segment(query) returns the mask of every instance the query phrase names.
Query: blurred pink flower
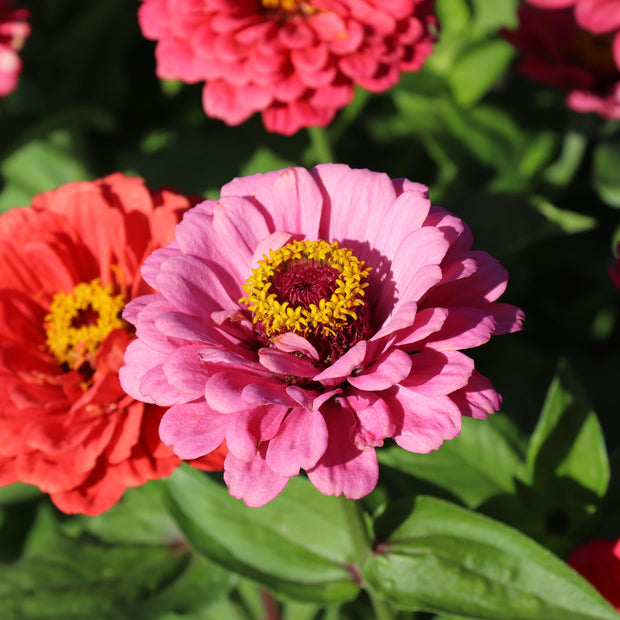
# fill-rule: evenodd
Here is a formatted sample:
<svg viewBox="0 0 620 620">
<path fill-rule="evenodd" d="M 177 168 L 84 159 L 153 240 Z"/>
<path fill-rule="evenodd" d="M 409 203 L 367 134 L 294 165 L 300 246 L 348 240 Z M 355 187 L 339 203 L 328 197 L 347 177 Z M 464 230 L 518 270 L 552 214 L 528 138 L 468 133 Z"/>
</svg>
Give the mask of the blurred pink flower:
<svg viewBox="0 0 620 620">
<path fill-rule="evenodd" d="M 523 57 L 518 66 L 519 70 L 527 77 L 568 91 L 567 106 L 581 113 L 595 112 L 604 118 L 620 118 L 620 36 L 612 31 L 620 27 L 620 0 L 593 1 L 585 0 L 570 1 L 564 0 L 531 0 L 531 4 L 546 8 L 523 5 L 518 8 L 520 23 L 517 31 L 504 34 L 522 52 Z M 616 19 L 607 21 L 609 28 L 601 29 L 600 10 L 604 5 L 615 5 Z"/>
<path fill-rule="evenodd" d="M 256 112 L 261 112 L 264 124 L 269 131 L 290 135 L 305 127 L 328 125 L 338 110 L 352 102 L 355 84 L 373 92 L 385 91 L 397 83 L 401 72 L 419 70 L 432 48 L 437 26 L 433 12 L 434 0 L 395 0 L 385 3 L 375 0 L 241 0 L 234 2 L 222 0 L 143 0 L 139 13 L 139 22 L 145 37 L 158 41 L 156 52 L 158 76 L 163 79 L 179 79 L 188 83 L 204 81 L 203 104 L 206 114 L 234 125 L 241 124 Z"/>
<path fill-rule="evenodd" d="M 135 299 L 122 315 L 136 326 L 137 339 L 128 348 L 120 375 L 123 388 L 136 399 L 171 407 L 163 417 L 159 435 L 182 459 L 206 455 L 226 440 L 228 447 L 224 478 L 232 495 L 255 507 L 271 501 L 302 468 L 322 494 L 361 498 L 374 489 L 379 475 L 375 448 L 391 437 L 408 452 L 428 453 L 460 433 L 462 415 L 484 419 L 499 408 L 500 398 L 488 380 L 474 369 L 474 361 L 459 351 L 486 343 L 492 335 L 520 330 L 523 314 L 516 306 L 495 302 L 507 286 L 507 272 L 487 253 L 471 250 L 472 233 L 460 219 L 431 203 L 424 185 L 338 164 L 322 164 L 310 170 L 294 168 L 236 179 L 223 187 L 220 200 L 208 200 L 187 211 L 170 246 L 154 252 L 143 265 L 143 277 L 160 293 Z"/>
<path fill-rule="evenodd" d="M 22 62 L 18 54 L 30 33 L 30 26 L 26 21 L 29 17 L 29 11 L 25 9 L 10 9 L 10 0 L 0 0 L 0 97 L 6 96 L 16 88 L 18 80 L 22 67 Z"/>
<path fill-rule="evenodd" d="M 616 609 L 620 612 L 620 540 L 612 540 L 596 539 L 573 550 L 568 561 L 569 565 L 573 568 L 592 584 Z"/>
</svg>

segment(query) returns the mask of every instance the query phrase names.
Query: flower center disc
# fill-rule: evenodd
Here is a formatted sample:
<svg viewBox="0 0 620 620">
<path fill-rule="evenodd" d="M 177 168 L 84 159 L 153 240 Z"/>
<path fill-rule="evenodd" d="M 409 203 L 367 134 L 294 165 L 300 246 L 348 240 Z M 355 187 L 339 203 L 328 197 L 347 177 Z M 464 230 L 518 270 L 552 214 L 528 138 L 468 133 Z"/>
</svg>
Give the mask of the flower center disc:
<svg viewBox="0 0 620 620">
<path fill-rule="evenodd" d="M 339 248 L 337 241 L 331 244 L 323 240 L 313 241 L 295 241 L 264 256 L 243 286 L 247 296 L 240 299 L 252 312 L 259 336 L 267 341 L 282 333 L 293 332 L 303 336 L 318 350 L 321 366 L 328 366 L 356 343 L 370 335 L 369 312 L 364 290 L 369 284 L 365 281 L 370 270 L 347 248 Z"/>
<path fill-rule="evenodd" d="M 90 362 L 97 352 L 101 343 L 112 330 L 126 327 L 120 315 L 125 303 L 123 295 L 113 295 L 112 286 L 102 286 L 98 278 L 88 283 L 79 283 L 71 293 L 57 293 L 53 298 L 49 311 L 44 320 L 44 325 L 47 335 L 46 343 L 50 351 L 59 364 L 67 364 L 71 370 L 78 370 L 86 362 Z"/>
<path fill-rule="evenodd" d="M 267 13 L 278 15 L 283 17 L 297 15 L 302 15 L 306 16 L 315 13 L 316 9 L 306 0 L 261 0 L 261 4 Z"/>
<path fill-rule="evenodd" d="M 601 79 L 613 79 L 620 73 L 614 61 L 613 50 L 613 38 L 612 34 L 607 33 L 596 35 L 583 31 L 576 35 L 572 41 L 571 52 L 579 64 L 587 70 L 591 71 L 594 75 Z"/>
</svg>

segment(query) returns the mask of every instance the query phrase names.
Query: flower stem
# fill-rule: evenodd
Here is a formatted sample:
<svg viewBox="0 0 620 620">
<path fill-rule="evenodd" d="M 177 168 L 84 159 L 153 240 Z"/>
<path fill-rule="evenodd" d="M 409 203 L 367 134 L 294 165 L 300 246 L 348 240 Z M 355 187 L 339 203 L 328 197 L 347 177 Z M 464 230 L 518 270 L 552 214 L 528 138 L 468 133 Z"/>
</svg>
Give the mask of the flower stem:
<svg viewBox="0 0 620 620">
<path fill-rule="evenodd" d="M 361 502 L 347 499 L 341 494 L 338 498 L 340 505 L 348 530 L 353 549 L 354 561 L 356 567 L 361 575 L 362 568 L 368 557 L 371 550 L 371 540 L 365 518 Z M 362 584 L 372 604 L 376 620 L 394 620 L 394 615 L 387 602 L 382 599 L 377 595 L 369 584 Z"/>
<path fill-rule="evenodd" d="M 308 129 L 314 160 L 318 163 L 328 163 L 334 161 L 334 157 L 326 130 L 320 127 L 312 126 L 307 128 Z"/>
</svg>

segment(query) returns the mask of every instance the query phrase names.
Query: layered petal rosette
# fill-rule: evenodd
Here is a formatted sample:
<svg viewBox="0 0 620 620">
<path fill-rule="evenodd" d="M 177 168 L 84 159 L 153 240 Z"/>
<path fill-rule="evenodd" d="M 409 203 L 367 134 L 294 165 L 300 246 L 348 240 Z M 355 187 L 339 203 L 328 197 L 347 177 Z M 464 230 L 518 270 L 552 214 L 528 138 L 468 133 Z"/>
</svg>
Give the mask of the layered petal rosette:
<svg viewBox="0 0 620 620">
<path fill-rule="evenodd" d="M 27 21 L 29 17 L 29 11 L 22 8 L 11 8 L 11 0 L 0 0 L 0 97 L 6 96 L 16 88 L 23 63 L 18 55 L 30 33 L 30 26 Z"/>
<path fill-rule="evenodd" d="M 289 479 L 304 469 L 315 487 L 324 494 L 360 498 L 374 489 L 378 478 L 377 448 L 389 437 L 409 452 L 428 453 L 459 434 L 463 415 L 484 419 L 499 408 L 500 398 L 487 379 L 475 371 L 473 361 L 459 350 L 483 345 L 493 335 L 521 328 L 522 312 L 514 306 L 496 302 L 506 287 L 507 273 L 489 254 L 471 250 L 472 237 L 468 226 L 442 208 L 431 205 L 424 185 L 338 164 L 324 164 L 311 169 L 293 168 L 236 179 L 222 188 L 220 200 L 207 200 L 187 212 L 170 245 L 151 254 L 143 268 L 143 277 L 160 293 L 134 299 L 122 315 L 136 327 L 137 340 L 129 345 L 120 373 L 122 386 L 135 398 L 170 407 L 162 419 L 160 436 L 181 458 L 192 459 L 209 453 L 225 440 L 228 446 L 224 477 L 231 494 L 251 506 L 261 506 L 279 494 Z"/>
<path fill-rule="evenodd" d="M 72 183 L 34 197 L 32 208 L 14 209 L 0 216 L 0 437 L 0 485 L 21 481 L 41 488 L 63 512 L 96 515 L 118 502 L 126 487 L 139 485 L 148 480 L 169 475 L 181 462 L 159 439 L 158 428 L 163 409 L 134 400 L 123 392 L 117 375 L 127 345 L 133 336 L 130 326 L 119 316 L 128 299 L 151 291 L 139 274 L 140 263 L 155 248 L 167 244 L 182 212 L 193 204 L 187 198 L 170 191 L 149 191 L 142 180 L 117 174 L 97 181 Z M 216 451 L 202 467 L 221 468 L 222 451 Z"/>
<path fill-rule="evenodd" d="M 437 23 L 433 13 L 434 0 L 363 0 L 143 0 L 139 10 L 139 21 L 144 37 L 158 41 L 156 55 L 158 76 L 163 79 L 178 79 L 188 83 L 204 82 L 203 103 L 206 114 L 232 125 L 240 124 L 257 112 L 261 112 L 265 127 L 270 131 L 290 135 L 305 127 L 328 125 L 338 110 L 352 102 L 355 84 L 373 92 L 385 91 L 397 83 L 401 73 L 419 70 L 431 50 L 437 31 Z"/>
<path fill-rule="evenodd" d="M 567 90 L 567 106 L 581 113 L 594 112 L 607 119 L 620 118 L 620 0 L 530 0 L 530 5 L 519 6 L 519 29 L 505 35 L 524 54 L 517 68 L 531 79 Z"/>
<path fill-rule="evenodd" d="M 569 565 L 591 583 L 616 609 L 620 612 L 620 540 L 595 539 L 574 549 L 571 553 L 568 561 Z"/>
</svg>

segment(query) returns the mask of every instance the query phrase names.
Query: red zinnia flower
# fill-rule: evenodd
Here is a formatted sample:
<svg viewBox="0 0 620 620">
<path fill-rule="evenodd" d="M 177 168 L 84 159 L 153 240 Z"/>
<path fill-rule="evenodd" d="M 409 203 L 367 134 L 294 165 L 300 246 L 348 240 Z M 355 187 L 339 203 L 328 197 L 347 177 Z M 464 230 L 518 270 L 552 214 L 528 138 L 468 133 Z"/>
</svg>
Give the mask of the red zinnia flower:
<svg viewBox="0 0 620 620">
<path fill-rule="evenodd" d="M 16 88 L 18 80 L 22 67 L 22 63 L 18 54 L 30 32 L 30 26 L 26 21 L 29 16 L 29 11 L 25 9 L 10 9 L 10 0 L 0 0 L 0 97 L 4 97 Z"/>
<path fill-rule="evenodd" d="M 562 88 L 568 92 L 567 106 L 581 113 L 594 112 L 605 118 L 620 118 L 620 36 L 614 32 L 620 24 L 609 20 L 609 28 L 601 28 L 596 18 L 597 12 L 593 11 L 595 2 L 577 2 L 575 8 L 569 5 L 575 4 L 575 0 L 533 0 L 532 4 L 548 7 L 554 10 L 547 10 L 526 5 L 519 7 L 520 24 L 518 30 L 505 36 L 523 52 L 523 57 L 518 66 L 522 73 L 532 79 Z M 617 18 L 620 19 L 620 0 L 607 0 L 606 4 L 616 4 Z"/>
<path fill-rule="evenodd" d="M 178 79 L 190 83 L 205 81 L 203 103 L 206 113 L 231 125 L 240 124 L 260 110 L 267 130 L 289 135 L 307 126 L 325 126 L 334 118 L 336 111 L 352 102 L 355 84 L 374 92 L 385 91 L 397 83 L 401 72 L 419 70 L 432 48 L 438 22 L 432 14 L 434 0 L 286 0 L 144 0 L 138 13 L 143 35 L 158 42 L 156 52 L 158 77 L 165 79 Z"/>
<path fill-rule="evenodd" d="M 620 612 L 620 540 L 613 541 L 600 539 L 596 539 L 573 550 L 569 558 L 568 563 L 597 589 L 616 609 Z"/>
<path fill-rule="evenodd" d="M 182 212 L 192 204 L 187 198 L 170 191 L 148 191 L 142 180 L 117 174 L 98 181 L 72 183 L 35 197 L 31 209 L 14 209 L 0 216 L 0 437 L 0 484 L 4 485 L 19 481 L 40 487 L 63 512 L 97 515 L 118 502 L 126 487 L 169 475 L 180 462 L 159 440 L 157 428 L 164 410 L 129 398 L 120 387 L 118 373 L 126 346 L 132 338 L 131 327 L 119 317 L 125 303 L 134 297 L 151 291 L 138 274 L 141 261 L 154 249 L 169 242 Z M 221 468 L 223 456 L 219 452 L 203 468 Z"/>
</svg>

